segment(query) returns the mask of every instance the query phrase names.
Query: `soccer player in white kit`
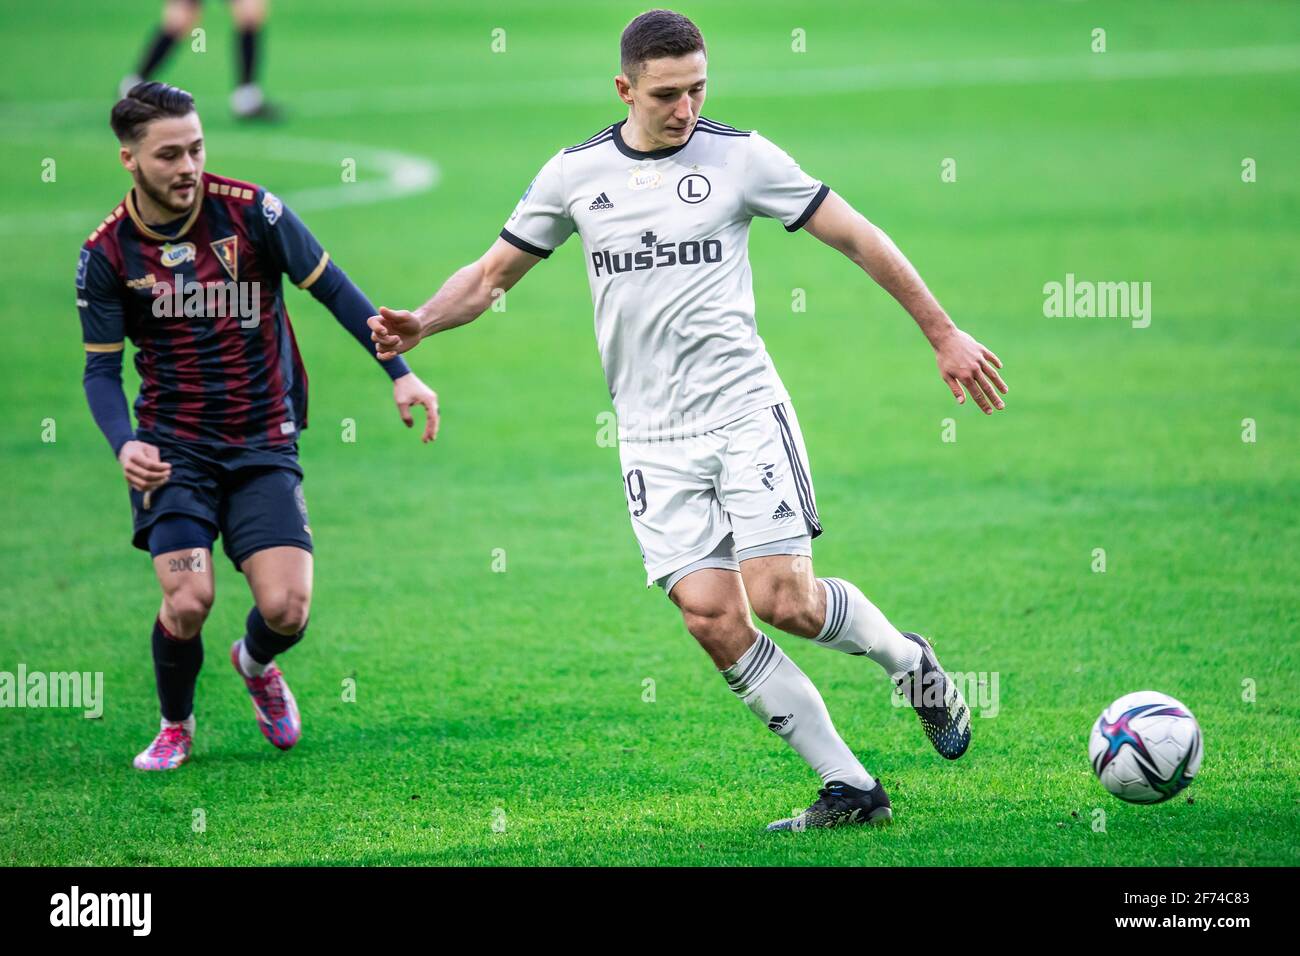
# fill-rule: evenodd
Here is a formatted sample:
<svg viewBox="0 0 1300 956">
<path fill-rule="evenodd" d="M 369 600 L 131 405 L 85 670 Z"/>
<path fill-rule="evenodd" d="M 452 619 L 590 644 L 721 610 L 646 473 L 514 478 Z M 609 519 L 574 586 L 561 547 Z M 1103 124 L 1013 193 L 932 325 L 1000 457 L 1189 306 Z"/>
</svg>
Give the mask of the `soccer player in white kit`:
<svg viewBox="0 0 1300 956">
<path fill-rule="evenodd" d="M 573 233 L 581 237 L 593 299 L 599 351 L 617 414 L 623 481 L 649 581 L 663 587 L 730 687 L 759 719 L 793 748 L 823 780 L 817 799 L 804 813 L 768 825 L 779 831 L 891 820 L 888 796 L 841 739 L 815 686 L 772 640 L 752 627 L 749 609 L 774 628 L 880 664 L 915 709 L 935 750 L 951 760 L 963 755 L 970 741 L 969 709 L 923 637 L 898 631 L 852 582 L 813 576 L 811 540 L 822 532 L 803 437 L 790 399 L 757 332 L 747 242 L 753 217 L 778 218 L 791 233 L 803 228 L 859 265 L 910 313 L 934 348 L 942 377 L 961 404 L 964 387 L 985 414 L 1004 407 L 1000 359 L 954 325 L 891 240 L 765 137 L 701 117 L 706 81 L 705 42 L 690 19 L 665 9 L 634 18 L 621 36 L 622 72 L 614 81 L 628 117 L 547 160 L 484 257 L 454 273 L 424 306 L 414 311 L 382 309 L 369 323 L 380 359 L 407 351 L 427 336 L 471 322 Z"/>
</svg>

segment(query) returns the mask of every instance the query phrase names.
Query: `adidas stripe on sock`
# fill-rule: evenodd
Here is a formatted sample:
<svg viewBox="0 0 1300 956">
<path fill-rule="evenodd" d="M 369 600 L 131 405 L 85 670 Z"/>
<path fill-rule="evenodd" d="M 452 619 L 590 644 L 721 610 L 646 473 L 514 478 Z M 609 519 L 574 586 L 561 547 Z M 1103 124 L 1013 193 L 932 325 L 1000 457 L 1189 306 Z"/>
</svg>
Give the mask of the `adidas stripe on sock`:
<svg viewBox="0 0 1300 956">
<path fill-rule="evenodd" d="M 764 724 L 789 744 L 821 778 L 824 783 L 839 781 L 860 789 L 871 789 L 876 783 L 836 732 L 821 696 L 807 676 L 764 634 L 758 633 L 755 642 L 736 664 L 721 672 L 731 689 Z"/>
<path fill-rule="evenodd" d="M 845 653 L 868 657 L 880 665 L 890 676 L 914 670 L 920 663 L 921 647 L 903 637 L 876 606 L 852 583 L 839 578 L 820 578 L 820 582 L 826 594 L 826 617 L 822 630 L 814 640 L 819 644 Z"/>
</svg>

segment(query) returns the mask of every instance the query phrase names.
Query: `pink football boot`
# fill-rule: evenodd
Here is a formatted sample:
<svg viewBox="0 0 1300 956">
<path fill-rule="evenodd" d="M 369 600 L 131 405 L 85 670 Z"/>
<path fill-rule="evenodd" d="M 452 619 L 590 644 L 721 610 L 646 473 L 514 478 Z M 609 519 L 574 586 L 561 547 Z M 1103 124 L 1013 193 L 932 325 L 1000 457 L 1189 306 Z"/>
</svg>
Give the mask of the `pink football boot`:
<svg viewBox="0 0 1300 956">
<path fill-rule="evenodd" d="M 252 698 L 255 715 L 262 734 L 268 741 L 281 750 L 288 750 L 296 744 L 301 737 L 301 721 L 295 699 L 277 665 L 272 661 L 261 677 L 247 677 L 239 666 L 242 639 L 232 644 L 231 657 L 233 666 L 243 679 Z"/>
<path fill-rule="evenodd" d="M 188 761 L 193 745 L 192 731 L 183 724 L 171 724 L 164 721 L 158 734 L 150 745 L 133 759 L 133 765 L 136 769 L 146 771 L 158 771 L 173 770 Z"/>
</svg>

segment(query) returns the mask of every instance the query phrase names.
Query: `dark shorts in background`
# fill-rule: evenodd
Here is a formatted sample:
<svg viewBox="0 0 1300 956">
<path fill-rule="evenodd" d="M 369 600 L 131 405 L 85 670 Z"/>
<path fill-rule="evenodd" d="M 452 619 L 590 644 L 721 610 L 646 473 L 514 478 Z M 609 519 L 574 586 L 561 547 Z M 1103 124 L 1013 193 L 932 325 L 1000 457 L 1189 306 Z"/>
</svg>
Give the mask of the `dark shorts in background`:
<svg viewBox="0 0 1300 956">
<path fill-rule="evenodd" d="M 150 530 L 159 519 L 171 515 L 186 515 L 217 528 L 224 550 L 237 569 L 248 555 L 270 547 L 293 546 L 312 552 L 312 541 L 307 510 L 301 484 L 303 475 L 295 450 L 269 451 L 226 445 L 197 444 L 160 439 L 143 433 L 136 437 L 158 447 L 162 459 L 173 466 L 169 482 L 147 494 L 130 489 L 134 547 L 149 551 Z"/>
</svg>

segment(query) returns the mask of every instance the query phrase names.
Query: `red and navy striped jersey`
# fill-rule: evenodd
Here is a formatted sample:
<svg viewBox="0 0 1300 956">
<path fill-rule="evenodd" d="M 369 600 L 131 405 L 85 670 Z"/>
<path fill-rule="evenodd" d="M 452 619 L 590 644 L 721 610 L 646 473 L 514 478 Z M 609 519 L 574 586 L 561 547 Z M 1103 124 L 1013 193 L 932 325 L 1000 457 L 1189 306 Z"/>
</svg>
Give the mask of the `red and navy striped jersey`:
<svg viewBox="0 0 1300 956">
<path fill-rule="evenodd" d="M 140 434 L 162 438 L 270 449 L 292 446 L 307 423 L 307 379 L 283 299 L 282 276 L 307 290 L 324 272 L 330 258 L 303 224 L 276 196 L 257 185 L 204 173 L 199 196 L 189 216 L 162 227 L 143 222 L 131 192 L 94 231 L 81 249 L 76 276 L 76 295 L 87 352 L 121 352 L 128 338 L 136 348 L 134 361 L 142 383 L 135 407 Z"/>
</svg>

